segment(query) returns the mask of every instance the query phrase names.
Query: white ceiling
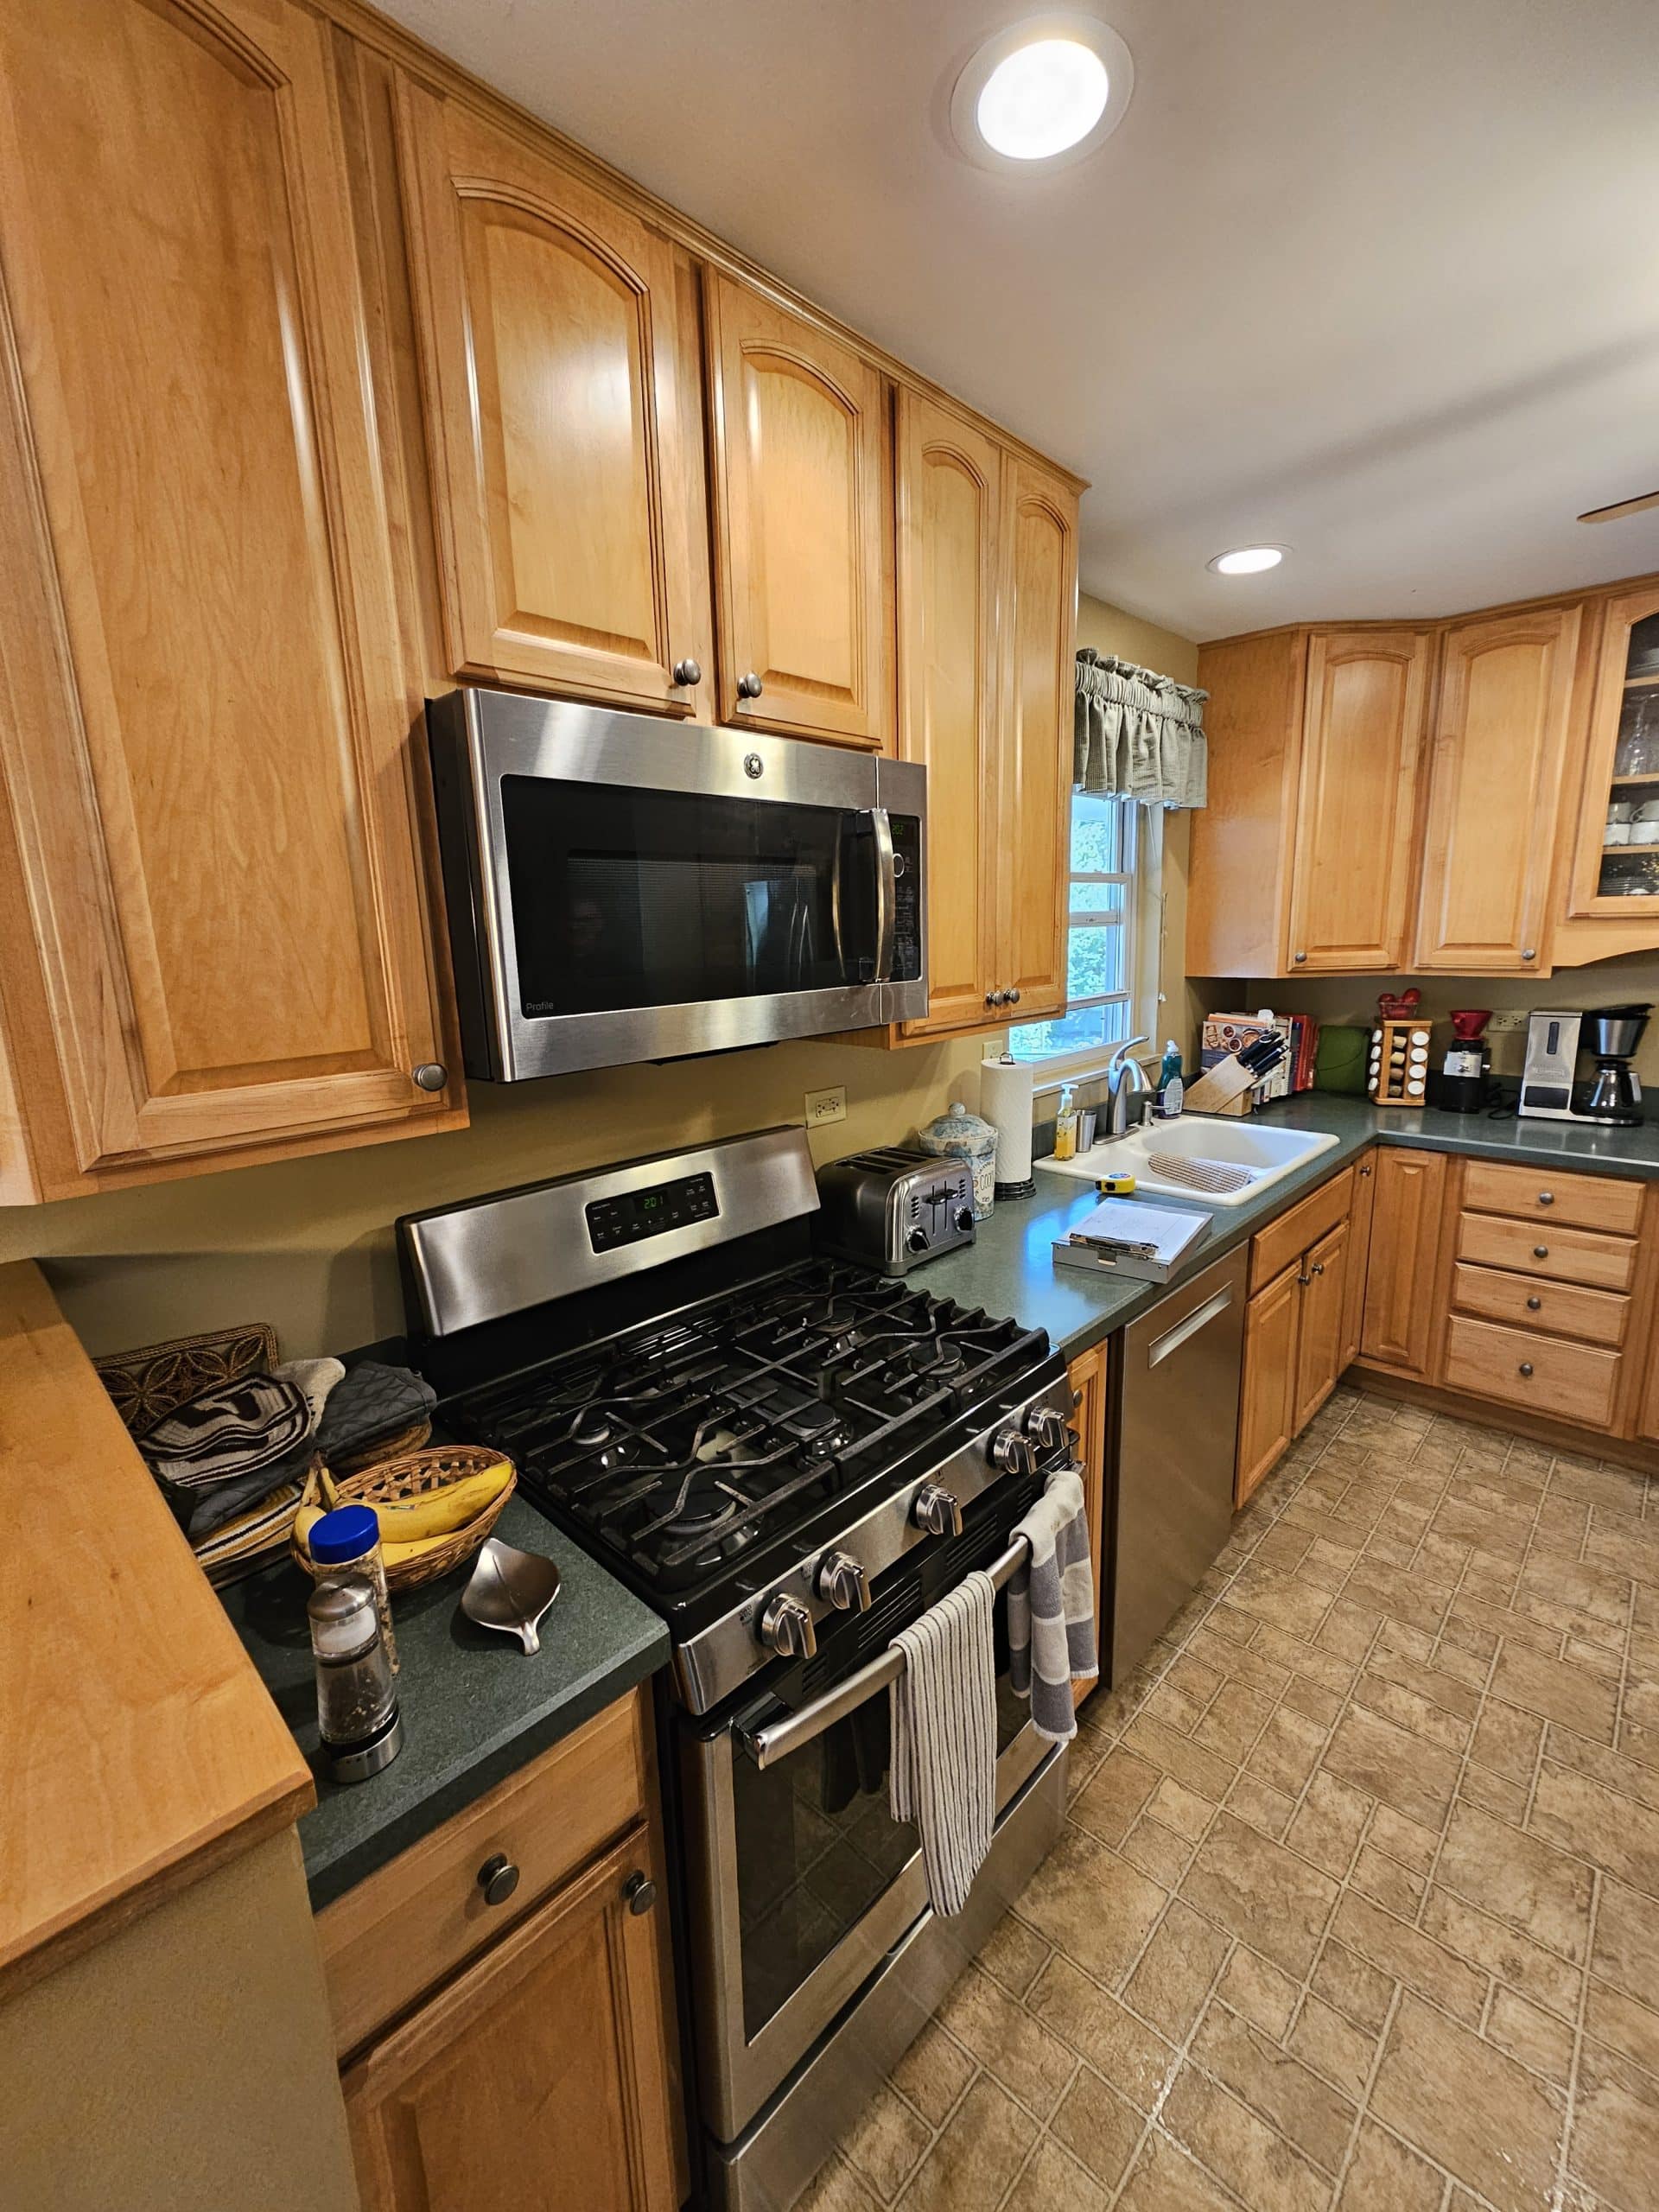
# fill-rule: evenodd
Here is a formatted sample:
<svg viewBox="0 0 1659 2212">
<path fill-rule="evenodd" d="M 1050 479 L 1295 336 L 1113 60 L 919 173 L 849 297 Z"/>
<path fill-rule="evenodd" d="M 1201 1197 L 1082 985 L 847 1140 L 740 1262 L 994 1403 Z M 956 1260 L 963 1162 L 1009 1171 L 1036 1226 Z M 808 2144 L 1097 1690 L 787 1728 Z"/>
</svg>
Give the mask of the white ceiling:
<svg viewBox="0 0 1659 2212">
<path fill-rule="evenodd" d="M 1659 512 L 1587 528 L 1578 512 L 1659 486 L 1659 10 L 1656 0 L 1092 0 L 1132 49 L 1136 90 L 1122 125 L 1096 156 L 1046 177 L 988 175 L 952 152 L 942 117 L 957 68 L 983 36 L 1038 10 L 1028 0 L 380 0 L 401 21 L 912 363 L 1092 480 L 1082 523 L 1084 588 L 1196 638 L 1291 620 L 1438 613 L 1659 569 Z M 1278 572 L 1230 580 L 1205 573 L 1213 553 L 1263 539 L 1294 549 Z"/>
</svg>

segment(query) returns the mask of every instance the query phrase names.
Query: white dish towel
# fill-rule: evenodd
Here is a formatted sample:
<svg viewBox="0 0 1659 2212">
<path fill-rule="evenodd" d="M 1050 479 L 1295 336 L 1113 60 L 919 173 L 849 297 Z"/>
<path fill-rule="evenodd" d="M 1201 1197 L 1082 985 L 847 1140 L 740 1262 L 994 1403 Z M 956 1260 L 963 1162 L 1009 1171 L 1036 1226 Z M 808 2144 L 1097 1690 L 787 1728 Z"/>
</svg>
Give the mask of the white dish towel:
<svg viewBox="0 0 1659 2212">
<path fill-rule="evenodd" d="M 958 1915 L 990 1844 L 995 1815 L 996 1730 L 993 1613 L 996 1591 L 988 1574 L 976 1570 L 893 1640 L 906 1662 L 890 1689 L 892 1732 L 890 1806 L 894 1820 L 917 1823 L 930 1898 L 944 1916 Z"/>
<path fill-rule="evenodd" d="M 1070 1741 L 1076 1732 L 1071 1679 L 1094 1679 L 1098 1674 L 1092 1571 L 1082 1483 L 1075 1473 L 1062 1471 L 1051 1476 L 1043 1494 L 1012 1532 L 1027 1538 L 1031 1556 L 1007 1584 L 1011 1685 L 1019 1694 L 1029 1696 L 1033 1726 L 1039 1735 L 1057 1744 Z"/>
</svg>

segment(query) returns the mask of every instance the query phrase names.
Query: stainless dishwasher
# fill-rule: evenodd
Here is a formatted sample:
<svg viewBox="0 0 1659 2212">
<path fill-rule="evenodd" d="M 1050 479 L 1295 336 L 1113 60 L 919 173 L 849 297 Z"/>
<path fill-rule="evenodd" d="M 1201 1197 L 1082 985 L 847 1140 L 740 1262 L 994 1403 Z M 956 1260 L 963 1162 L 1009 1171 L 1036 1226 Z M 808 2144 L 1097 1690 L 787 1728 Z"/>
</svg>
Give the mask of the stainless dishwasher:
<svg viewBox="0 0 1659 2212">
<path fill-rule="evenodd" d="M 1248 1259 L 1247 1245 L 1170 1294 L 1125 1330 L 1119 1371 L 1112 1560 L 1111 1684 L 1122 1681 L 1188 1598 L 1224 1546 L 1231 1525 Z"/>
</svg>

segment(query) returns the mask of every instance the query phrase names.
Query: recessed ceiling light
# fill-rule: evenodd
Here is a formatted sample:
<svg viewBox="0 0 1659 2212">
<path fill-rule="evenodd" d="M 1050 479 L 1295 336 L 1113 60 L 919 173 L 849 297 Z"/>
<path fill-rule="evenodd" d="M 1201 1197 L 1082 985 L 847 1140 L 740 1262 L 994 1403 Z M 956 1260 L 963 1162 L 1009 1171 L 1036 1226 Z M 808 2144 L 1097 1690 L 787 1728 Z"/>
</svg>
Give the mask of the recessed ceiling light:
<svg viewBox="0 0 1659 2212">
<path fill-rule="evenodd" d="M 1033 17 L 988 41 L 975 53 L 956 83 L 950 103 L 952 125 L 961 149 L 983 168 L 1025 170 L 1069 164 L 1093 151 L 1121 121 L 1133 88 L 1133 65 L 1127 47 L 1114 30 L 1090 16 L 1058 10 Z"/>
<path fill-rule="evenodd" d="M 1241 547 L 1214 556 L 1206 565 L 1213 571 L 1228 575 L 1256 574 L 1276 567 L 1284 558 L 1285 548 L 1271 545 Z"/>
</svg>

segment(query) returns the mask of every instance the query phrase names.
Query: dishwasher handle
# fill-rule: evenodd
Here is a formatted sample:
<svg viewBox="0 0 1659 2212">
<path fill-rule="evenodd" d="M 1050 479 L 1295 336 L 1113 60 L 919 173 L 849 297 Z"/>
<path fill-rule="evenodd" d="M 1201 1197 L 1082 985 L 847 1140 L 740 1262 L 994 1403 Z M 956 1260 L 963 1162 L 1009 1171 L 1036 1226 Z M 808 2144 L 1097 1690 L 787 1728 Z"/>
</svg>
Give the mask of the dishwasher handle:
<svg viewBox="0 0 1659 2212">
<path fill-rule="evenodd" d="M 1152 1342 L 1147 1350 L 1147 1363 L 1148 1370 L 1159 1365 L 1228 1309 L 1234 1302 L 1236 1287 L 1229 1282 L 1169 1330 Z"/>
</svg>

